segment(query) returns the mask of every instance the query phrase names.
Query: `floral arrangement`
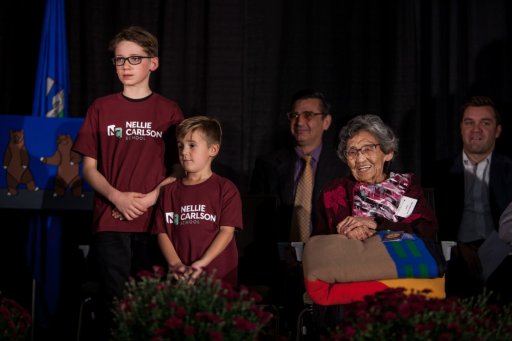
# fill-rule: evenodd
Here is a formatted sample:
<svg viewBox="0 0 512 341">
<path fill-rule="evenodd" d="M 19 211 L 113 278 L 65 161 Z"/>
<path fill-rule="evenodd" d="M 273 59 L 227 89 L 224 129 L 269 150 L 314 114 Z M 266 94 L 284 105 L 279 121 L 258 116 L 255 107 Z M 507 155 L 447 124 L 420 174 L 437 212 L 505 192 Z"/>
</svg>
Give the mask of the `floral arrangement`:
<svg viewBox="0 0 512 341">
<path fill-rule="evenodd" d="M 388 289 L 374 295 L 366 297 L 364 301 L 351 303 L 344 309 L 342 321 L 328 336 L 328 340 L 494 340 L 510 340 L 512 333 L 512 315 L 510 306 L 499 307 L 489 303 L 489 295 L 485 294 L 469 299 L 459 299 L 455 298 L 441 299 L 428 298 L 422 293 L 406 295 L 404 289 Z"/>
<path fill-rule="evenodd" d="M 204 273 L 192 283 L 186 278 L 174 276 L 170 273 L 165 274 L 161 268 L 155 267 L 154 272 L 141 274 L 141 279 L 133 279 L 129 281 L 123 298 L 116 300 L 114 313 L 115 319 L 115 327 L 112 334 L 113 340 L 149 340 L 153 341 L 174 340 L 255 340 L 261 330 L 271 318 L 271 314 L 260 308 L 256 303 L 261 300 L 260 296 L 243 287 L 238 291 Z"/>
<path fill-rule="evenodd" d="M 32 322 L 31 316 L 26 309 L 13 300 L 5 297 L 0 297 L 0 340 L 11 340 L 15 341 L 20 340 L 29 340 L 29 333 Z"/>
</svg>

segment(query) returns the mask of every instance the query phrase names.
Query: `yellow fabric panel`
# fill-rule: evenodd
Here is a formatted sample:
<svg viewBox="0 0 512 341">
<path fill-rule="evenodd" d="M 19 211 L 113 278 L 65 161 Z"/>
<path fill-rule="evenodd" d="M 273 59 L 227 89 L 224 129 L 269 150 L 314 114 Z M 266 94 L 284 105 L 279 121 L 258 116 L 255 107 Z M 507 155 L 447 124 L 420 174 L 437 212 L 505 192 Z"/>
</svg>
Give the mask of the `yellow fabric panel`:
<svg viewBox="0 0 512 341">
<path fill-rule="evenodd" d="M 378 281 L 391 288 L 395 288 L 402 287 L 407 289 L 407 293 L 417 293 L 425 289 L 429 289 L 432 291 L 426 295 L 427 297 L 444 299 L 446 297 L 445 288 L 445 277 L 439 278 L 430 278 L 424 279 L 406 278 L 402 279 L 380 280 Z"/>
</svg>

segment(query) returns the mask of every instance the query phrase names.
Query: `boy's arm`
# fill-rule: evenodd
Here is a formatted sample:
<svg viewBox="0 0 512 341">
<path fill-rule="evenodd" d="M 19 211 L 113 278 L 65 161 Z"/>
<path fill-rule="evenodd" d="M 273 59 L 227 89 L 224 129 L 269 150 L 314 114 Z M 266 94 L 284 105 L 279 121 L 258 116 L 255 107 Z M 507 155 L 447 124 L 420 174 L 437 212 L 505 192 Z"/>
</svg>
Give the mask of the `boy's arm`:
<svg viewBox="0 0 512 341">
<path fill-rule="evenodd" d="M 178 255 L 169 237 L 166 233 L 159 233 L 157 236 L 159 245 L 162 253 L 168 264 L 171 269 L 175 269 L 180 270 L 184 265 Z"/>
<path fill-rule="evenodd" d="M 139 202 L 135 199 L 144 197 L 144 194 L 135 192 L 122 192 L 113 187 L 101 173 L 97 169 L 97 160 L 93 158 L 85 156 L 83 163 L 83 174 L 85 178 L 94 190 L 109 200 L 122 214 L 127 220 L 132 220 L 143 214 L 147 209 Z"/>
<path fill-rule="evenodd" d="M 174 165 L 170 176 L 167 177 L 154 188 L 151 192 L 147 193 L 146 197 L 142 200 L 144 205 L 148 208 L 152 206 L 157 202 L 160 192 L 161 187 L 162 187 L 173 182 L 178 178 L 184 176 L 184 171 L 180 164 Z"/>
<path fill-rule="evenodd" d="M 197 278 L 204 268 L 209 264 L 226 248 L 233 238 L 234 234 L 235 228 L 230 226 L 221 226 L 219 232 L 215 238 L 202 257 L 198 260 L 194 262 L 191 266 L 194 272 L 192 275 L 193 279 Z"/>
</svg>

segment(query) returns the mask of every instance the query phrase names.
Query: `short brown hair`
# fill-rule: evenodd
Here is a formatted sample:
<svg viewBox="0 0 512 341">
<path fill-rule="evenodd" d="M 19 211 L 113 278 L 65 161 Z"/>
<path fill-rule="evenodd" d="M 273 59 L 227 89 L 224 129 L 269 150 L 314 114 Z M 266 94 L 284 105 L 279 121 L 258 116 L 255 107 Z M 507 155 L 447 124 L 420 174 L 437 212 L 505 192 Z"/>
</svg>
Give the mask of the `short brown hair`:
<svg viewBox="0 0 512 341">
<path fill-rule="evenodd" d="M 176 138 L 180 139 L 190 132 L 195 132 L 193 131 L 199 130 L 203 133 L 208 144 L 209 147 L 213 144 L 221 144 L 222 136 L 222 131 L 220 123 L 217 119 L 205 116 L 194 116 L 184 120 L 177 126 L 176 131 Z"/>
<path fill-rule="evenodd" d="M 495 114 L 495 117 L 497 125 L 501 125 L 501 116 L 496 107 L 496 106 L 492 100 L 492 99 L 486 96 L 473 96 L 467 101 L 463 104 L 461 112 L 461 120 L 463 119 L 465 110 L 469 107 L 475 107 L 488 106 L 492 108 Z"/>
<path fill-rule="evenodd" d="M 135 43 L 143 48 L 149 57 L 158 57 L 158 41 L 155 36 L 154 36 L 143 28 L 136 26 L 132 26 L 122 30 L 110 41 L 109 46 L 109 50 L 114 53 L 118 44 L 123 41 L 129 41 Z"/>
</svg>

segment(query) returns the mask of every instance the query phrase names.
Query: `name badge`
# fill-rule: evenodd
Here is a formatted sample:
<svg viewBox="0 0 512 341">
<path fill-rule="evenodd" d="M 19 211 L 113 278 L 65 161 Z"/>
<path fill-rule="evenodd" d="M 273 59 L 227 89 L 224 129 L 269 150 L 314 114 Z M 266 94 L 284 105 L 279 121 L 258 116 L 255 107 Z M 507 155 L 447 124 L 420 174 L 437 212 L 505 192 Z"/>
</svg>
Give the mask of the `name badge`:
<svg viewBox="0 0 512 341">
<path fill-rule="evenodd" d="M 417 199 L 411 198 L 406 196 L 402 196 L 400 200 L 400 202 L 396 212 L 395 215 L 400 217 L 405 218 L 409 217 L 412 213 L 416 205 L 417 201 Z"/>
</svg>

